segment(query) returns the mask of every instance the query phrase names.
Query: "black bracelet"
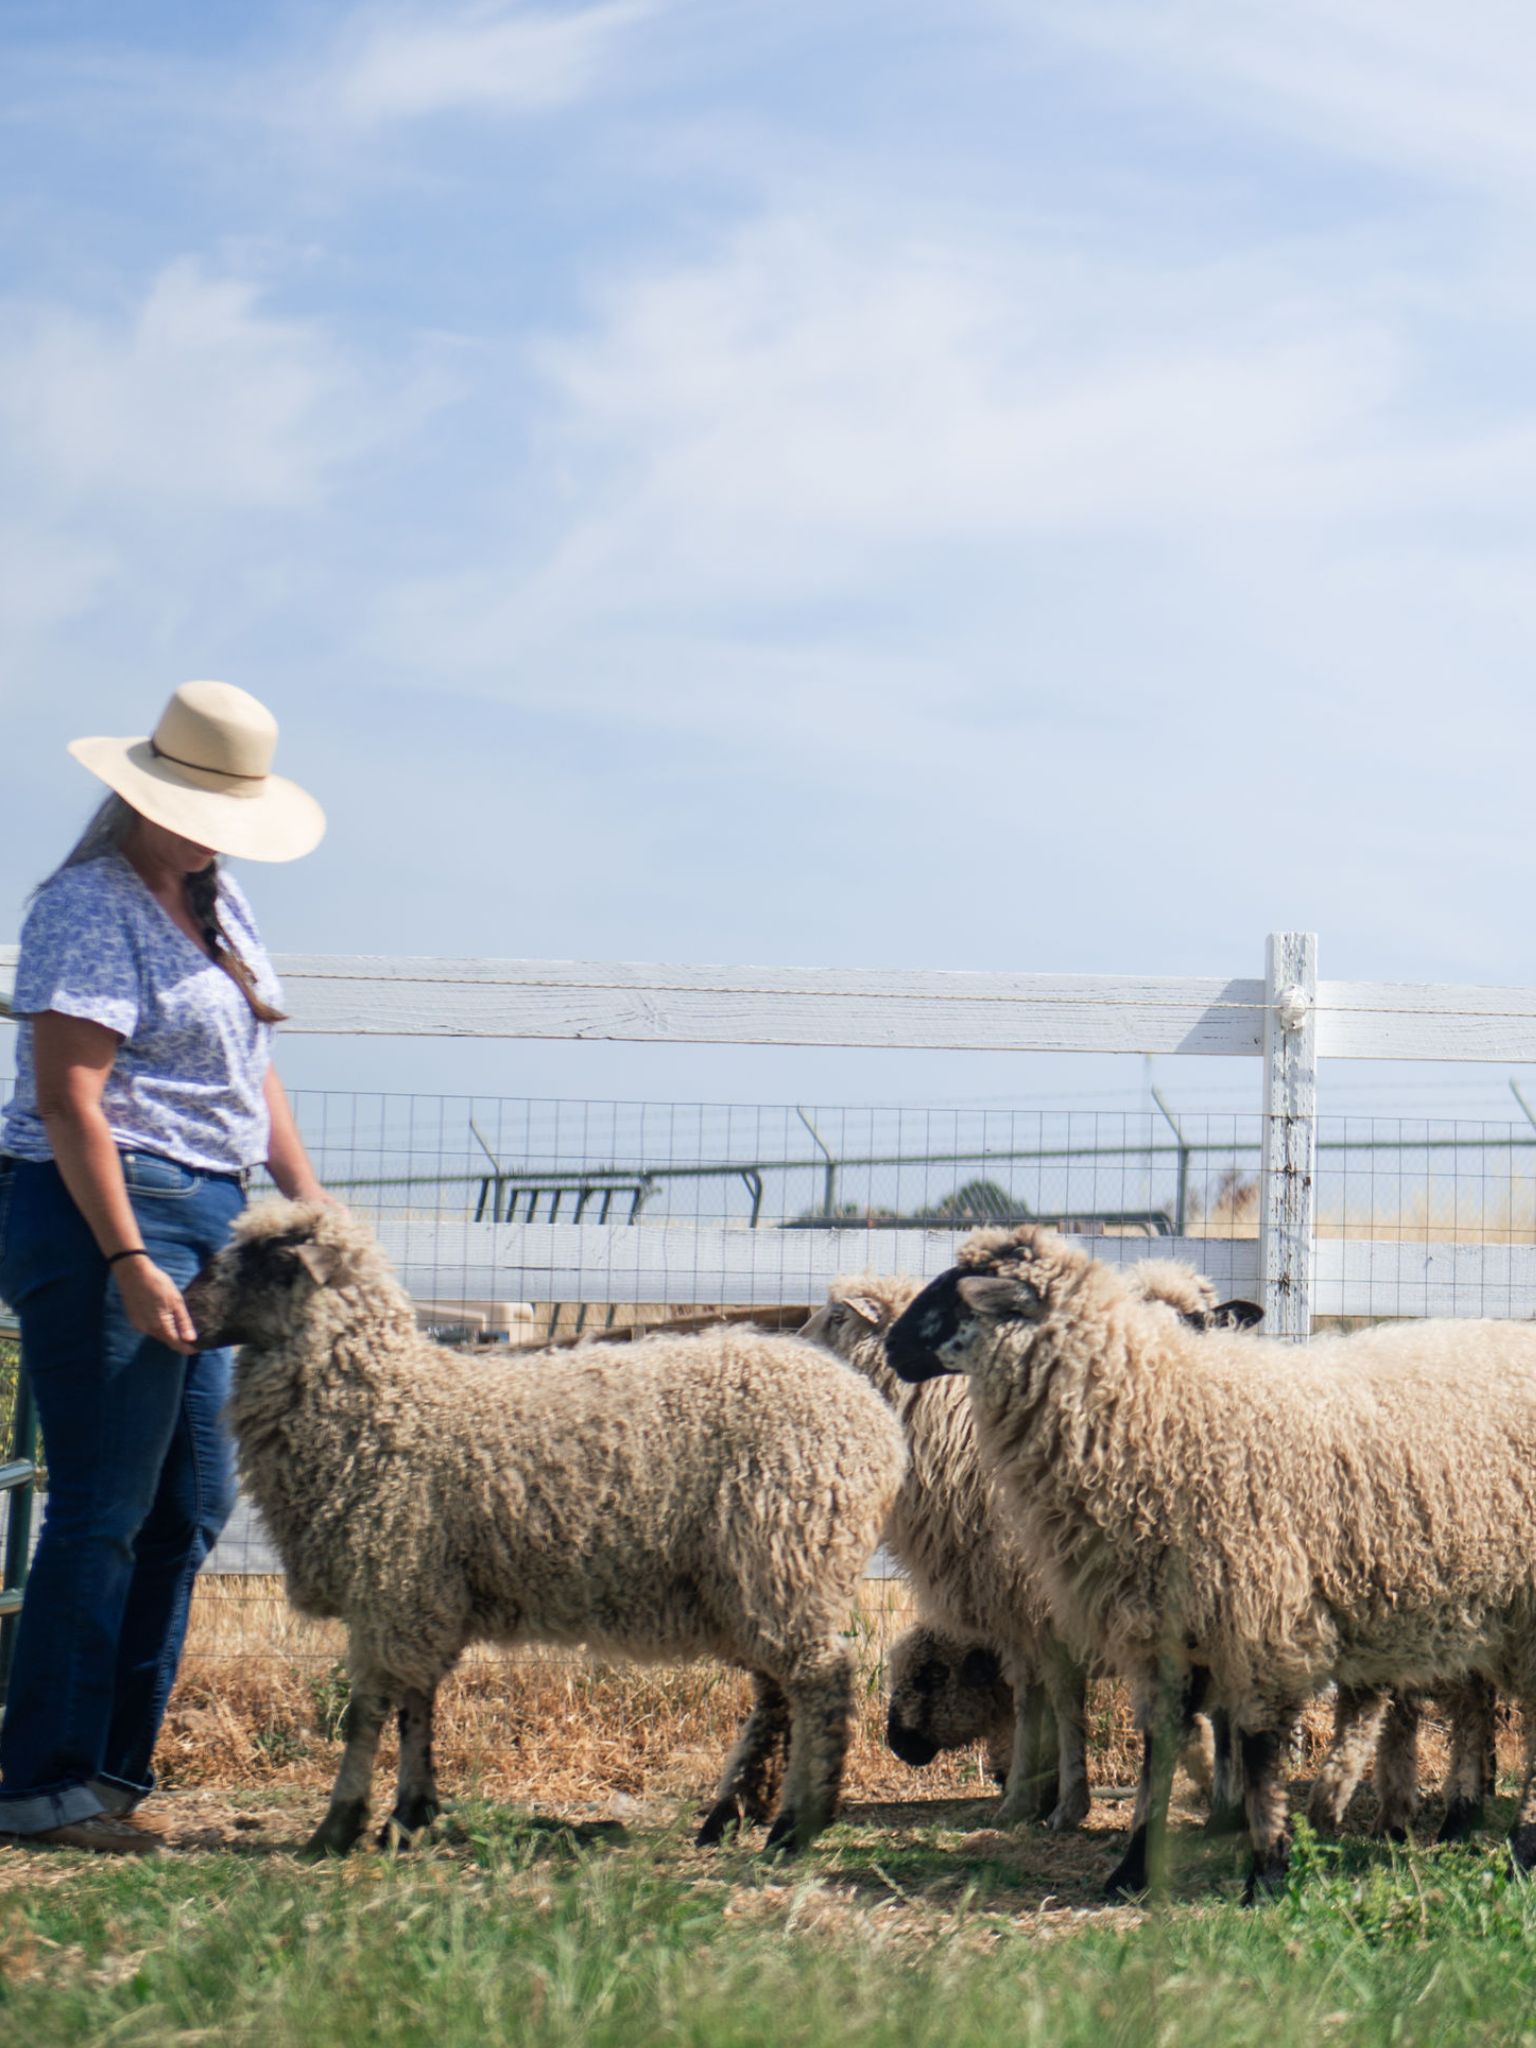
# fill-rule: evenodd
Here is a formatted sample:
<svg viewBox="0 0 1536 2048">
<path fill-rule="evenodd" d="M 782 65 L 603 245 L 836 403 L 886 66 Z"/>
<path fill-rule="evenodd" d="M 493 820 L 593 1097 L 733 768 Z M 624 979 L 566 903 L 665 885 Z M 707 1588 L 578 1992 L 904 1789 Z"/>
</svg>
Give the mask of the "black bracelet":
<svg viewBox="0 0 1536 2048">
<path fill-rule="evenodd" d="M 145 1247 L 136 1247 L 121 1250 L 107 1257 L 106 1263 L 109 1267 L 124 1259 L 138 1257 L 151 1258 L 152 1256 Z"/>
</svg>

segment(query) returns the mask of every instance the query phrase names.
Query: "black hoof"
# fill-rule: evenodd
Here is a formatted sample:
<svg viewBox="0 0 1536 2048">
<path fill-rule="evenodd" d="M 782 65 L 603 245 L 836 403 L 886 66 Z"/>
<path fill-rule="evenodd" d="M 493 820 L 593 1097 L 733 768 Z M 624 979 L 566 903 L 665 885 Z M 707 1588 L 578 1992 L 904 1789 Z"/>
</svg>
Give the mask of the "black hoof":
<svg viewBox="0 0 1536 2048">
<path fill-rule="evenodd" d="M 793 1809 L 785 1808 L 775 1819 L 769 1831 L 764 1847 L 765 1853 L 791 1857 L 799 1851 L 799 1825 Z"/>
<path fill-rule="evenodd" d="M 1407 1845 L 1410 1840 L 1408 1828 L 1398 1824 L 1391 1824 L 1380 1829 L 1380 1839 L 1389 1843 L 1401 1846 Z"/>
<path fill-rule="evenodd" d="M 1446 1813 L 1436 1837 L 1437 1842 L 1444 1844 L 1464 1841 L 1481 1829 L 1484 1819 L 1482 1800 L 1456 1798 L 1449 1802 Z"/>
<path fill-rule="evenodd" d="M 727 1797 L 717 1801 L 705 1816 L 695 1837 L 695 1846 L 716 1846 L 729 1835 L 739 1831 L 743 1821 L 741 1806 L 734 1797 Z"/>
<path fill-rule="evenodd" d="M 356 1845 L 366 1826 L 367 1811 L 365 1802 L 360 1800 L 333 1807 L 300 1853 L 305 1860 L 313 1861 L 346 1856 Z"/>
<path fill-rule="evenodd" d="M 1246 1908 L 1270 1902 L 1282 1895 L 1285 1889 L 1289 1853 L 1281 1849 L 1262 1861 L 1255 1856 L 1250 1866 L 1242 1901 Z"/>
<path fill-rule="evenodd" d="M 1526 1824 L 1516 1827 L 1509 1839 L 1510 1852 L 1515 1868 L 1522 1873 L 1529 1873 L 1536 1865 L 1536 1824 Z"/>
<path fill-rule="evenodd" d="M 402 1853 L 410 1850 L 426 1835 L 438 1817 L 440 1808 L 434 1800 L 419 1798 L 397 1807 L 379 1831 L 376 1844 L 382 1849 Z"/>
<path fill-rule="evenodd" d="M 1109 1902 L 1118 1903 L 1138 1897 L 1148 1889 L 1146 1828 L 1142 1826 L 1133 1832 L 1122 1859 L 1106 1881 L 1103 1895 Z"/>
</svg>

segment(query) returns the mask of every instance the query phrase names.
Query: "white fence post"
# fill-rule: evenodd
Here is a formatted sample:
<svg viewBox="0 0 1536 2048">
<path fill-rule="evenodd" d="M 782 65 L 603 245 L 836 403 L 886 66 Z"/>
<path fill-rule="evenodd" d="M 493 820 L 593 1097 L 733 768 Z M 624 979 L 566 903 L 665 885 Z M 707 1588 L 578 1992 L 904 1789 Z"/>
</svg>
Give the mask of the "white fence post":
<svg viewBox="0 0 1536 2048">
<path fill-rule="evenodd" d="M 1264 1040 L 1265 1090 L 1262 1130 L 1260 1244 L 1260 1273 L 1267 1334 L 1302 1343 L 1310 1336 L 1315 1227 L 1317 938 L 1311 933 L 1272 933 L 1267 940 Z"/>
</svg>

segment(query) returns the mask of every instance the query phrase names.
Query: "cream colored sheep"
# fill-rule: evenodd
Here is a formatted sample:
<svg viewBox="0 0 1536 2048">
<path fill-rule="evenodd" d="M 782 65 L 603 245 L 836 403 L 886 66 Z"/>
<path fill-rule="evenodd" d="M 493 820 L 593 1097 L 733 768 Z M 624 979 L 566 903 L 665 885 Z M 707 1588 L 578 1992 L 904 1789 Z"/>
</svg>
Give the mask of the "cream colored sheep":
<svg viewBox="0 0 1536 2048">
<path fill-rule="evenodd" d="M 346 1853 L 366 1824 L 369 1783 L 384 1715 L 398 1703 L 403 1737 L 394 1826 L 408 1837 L 437 1812 L 429 1733 L 435 1690 L 471 1642 L 579 1644 L 648 1659 L 715 1657 L 751 1672 L 757 1696 L 700 1836 L 712 1840 L 740 1818 L 765 1818 L 778 1752 L 787 1731 L 789 1772 L 769 1845 L 804 1845 L 834 1814 L 849 1726 L 853 1663 L 844 1631 L 907 1461 L 899 1425 L 866 1384 L 811 1345 L 746 1328 L 494 1360 L 446 1351 L 417 1334 L 410 1302 L 365 1226 L 334 1207 L 273 1202 L 249 1210 L 186 1297 L 205 1344 L 240 1343 L 230 1407 L 242 1477 L 272 1536 L 300 1611 L 347 1622 L 352 1693 L 344 1758 L 312 1852 Z"/>
<path fill-rule="evenodd" d="M 1419 1802 L 1418 1735 L 1424 1700 L 1416 1691 L 1368 1687 L 1340 1688 L 1335 1705 L 1334 1744 L 1315 1776 L 1307 1804 L 1307 1821 L 1320 1833 L 1337 1832 L 1375 1744 L 1376 1831 L 1388 1839 L 1407 1840 Z M 1496 1692 L 1486 1679 L 1473 1675 L 1444 1690 L 1440 1701 L 1450 1722 L 1450 1764 L 1444 1787 L 1446 1810 L 1436 1839 L 1445 1843 L 1464 1839 L 1482 1825 L 1484 1802 L 1495 1791 Z"/>
<path fill-rule="evenodd" d="M 1527 1770 L 1512 1846 L 1521 1868 L 1536 1863 L 1536 1573 L 1536 1327 L 1492 1322 L 1417 1323 L 1289 1347 L 1244 1334 L 1194 1335 L 1135 1298 L 1124 1277 L 1046 1230 L 1027 1226 L 974 1234 L 954 1267 L 920 1294 L 890 1332 L 889 1361 L 906 1381 L 957 1371 L 969 1375 L 979 1434 L 1022 1536 L 1038 1559 L 1053 1609 L 1103 1640 L 1112 1663 L 1139 1676 L 1171 1726 L 1192 1673 L 1204 1666 L 1240 1733 L 1253 1861 L 1248 1894 L 1279 1880 L 1289 1847 L 1279 1767 L 1286 1734 L 1304 1700 L 1323 1685 L 1443 1687 L 1480 1674 L 1527 1707 Z M 1114 1885 L 1144 1884 L 1148 1824 L 1160 1825 L 1167 1797 L 1166 1744 Z"/>
<path fill-rule="evenodd" d="M 911 1577 L 921 1617 L 952 1635 L 961 1635 L 995 1649 L 1016 1704 L 1012 1761 L 996 1823 L 1006 1827 L 1043 1815 L 1053 1830 L 1071 1829 L 1085 1817 L 1091 1805 L 1086 1764 L 1086 1662 L 1091 1640 L 1070 1651 L 1055 1628 L 1037 1567 L 982 1464 L 968 1392 L 959 1380 L 918 1393 L 902 1385 L 885 1360 L 884 1337 L 921 1284 L 902 1275 L 841 1277 L 800 1334 L 835 1351 L 863 1374 L 899 1415 L 910 1449 L 910 1465 L 885 1531 L 885 1542 Z M 1148 1300 L 1202 1330 L 1233 1310 L 1218 1307 L 1211 1283 L 1180 1262 L 1146 1259 L 1130 1269 L 1127 1283 Z"/>
</svg>

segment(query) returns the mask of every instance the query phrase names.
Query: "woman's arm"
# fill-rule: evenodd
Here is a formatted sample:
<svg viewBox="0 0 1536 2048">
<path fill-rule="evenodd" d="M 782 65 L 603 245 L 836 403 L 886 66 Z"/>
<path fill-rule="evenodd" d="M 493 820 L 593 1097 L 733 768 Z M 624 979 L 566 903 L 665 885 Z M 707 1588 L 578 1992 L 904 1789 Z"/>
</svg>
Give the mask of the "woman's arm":
<svg viewBox="0 0 1536 2048">
<path fill-rule="evenodd" d="M 271 1130 L 267 1161 L 268 1169 L 281 1192 L 291 1199 L 312 1202 L 328 1202 L 332 1200 L 318 1179 L 300 1137 L 286 1091 L 274 1067 L 269 1066 L 263 1083 Z"/>
<path fill-rule="evenodd" d="M 128 1196 L 120 1159 L 100 1102 L 121 1041 L 119 1034 L 98 1023 L 50 1011 L 33 1017 L 33 1048 L 38 1107 L 60 1175 L 104 1256 L 142 1245 L 142 1236 Z M 196 1331 L 177 1286 L 148 1256 L 120 1260 L 110 1268 L 132 1327 L 187 1355 L 197 1350 Z"/>
</svg>

